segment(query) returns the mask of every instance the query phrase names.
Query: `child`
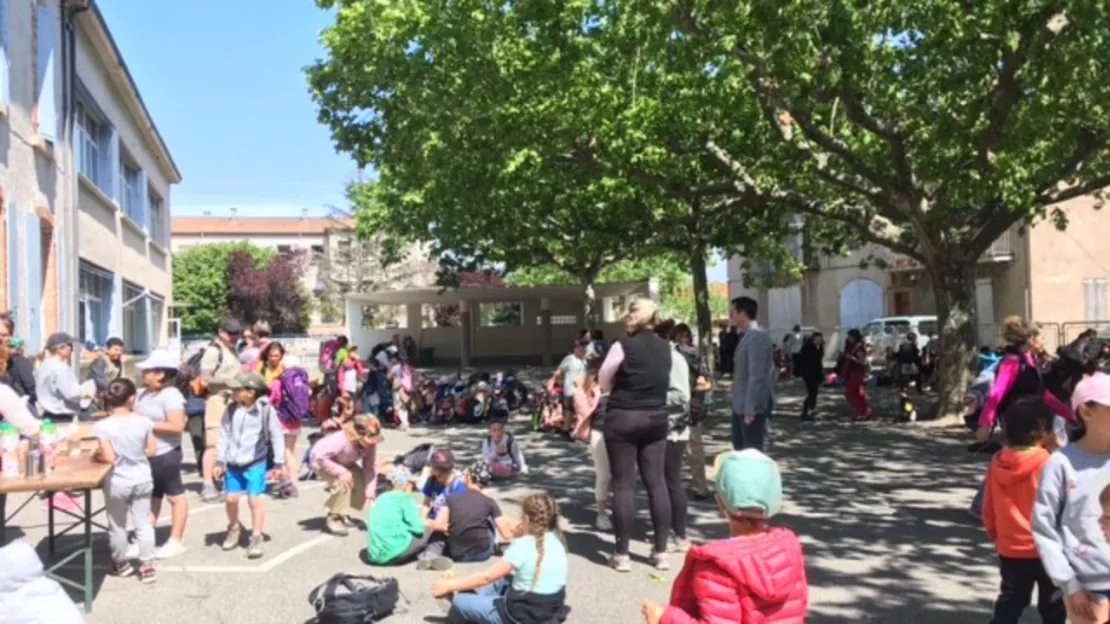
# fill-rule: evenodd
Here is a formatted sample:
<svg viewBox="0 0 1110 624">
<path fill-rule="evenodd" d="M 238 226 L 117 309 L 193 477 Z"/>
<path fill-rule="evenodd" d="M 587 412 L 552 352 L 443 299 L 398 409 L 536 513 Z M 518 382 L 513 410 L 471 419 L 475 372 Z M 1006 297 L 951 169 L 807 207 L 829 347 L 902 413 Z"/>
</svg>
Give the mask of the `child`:
<svg viewBox="0 0 1110 624">
<path fill-rule="evenodd" d="M 479 562 L 488 560 L 494 553 L 497 533 L 507 540 L 516 532 L 516 525 L 503 515 L 498 503 L 481 492 L 491 482 L 491 474 L 485 461 L 477 460 L 464 471 L 462 479 L 465 488 L 446 497 L 445 503 L 434 519 L 429 520 L 428 525 L 435 533 L 418 563 L 418 569 L 446 570 L 451 568 L 453 561 L 464 562 Z"/>
<path fill-rule="evenodd" d="M 1039 556 L 1051 581 L 1063 594 L 1069 621 L 1076 624 L 1103 623 L 1110 619 L 1110 550 L 1099 526 L 1099 514 L 1094 513 L 1100 490 L 1091 491 L 1095 482 L 1101 485 L 1106 467 L 1110 464 L 1110 374 L 1096 373 L 1077 383 L 1071 401 L 1085 434 L 1053 453 L 1043 469 L 1033 512 L 1033 535 Z"/>
<path fill-rule="evenodd" d="M 588 450 L 594 467 L 595 477 L 594 490 L 597 514 L 595 524 L 597 529 L 604 532 L 613 531 L 613 525 L 607 511 L 611 480 L 610 466 L 603 432 L 607 398 L 601 395 L 598 377 L 601 360 L 592 360 L 588 367 L 587 375 L 580 380 L 574 396 L 577 423 L 573 434 L 574 438 L 587 444 Z"/>
<path fill-rule="evenodd" d="M 776 463 L 756 449 L 725 452 L 717 458 L 715 482 L 718 507 L 729 523 L 731 538 L 691 548 L 672 588 L 670 605 L 662 607 L 648 600 L 642 602 L 642 612 L 648 624 L 692 624 L 696 622 L 752 622 L 801 623 L 805 621 L 808 603 L 808 587 L 801 545 L 795 534 L 788 529 L 769 525 L 770 520 L 780 510 L 782 494 L 781 477 Z"/>
<path fill-rule="evenodd" d="M 509 478 L 516 472 L 527 475 L 529 470 L 519 446 L 514 436 L 505 430 L 505 422 L 500 420 L 493 420 L 488 425 L 489 435 L 482 441 L 481 457 L 487 464 L 494 478 Z"/>
<path fill-rule="evenodd" d="M 565 605 L 568 561 L 565 539 L 559 527 L 559 505 L 548 493 L 528 495 L 521 503 L 522 516 L 517 535 L 500 559 L 483 571 L 461 578 L 447 578 L 437 581 L 431 590 L 435 598 L 452 597 L 448 621 L 482 624 L 500 624 L 504 622 L 564 622 L 571 610 Z"/>
<path fill-rule="evenodd" d="M 988 469 L 982 508 L 982 519 L 989 538 L 994 542 L 999 556 L 1002 584 L 991 621 L 995 624 L 1017 624 L 1030 599 L 1035 584 L 1038 594 L 1038 610 L 1045 624 L 1065 624 L 1066 612 L 1062 601 L 1054 598 L 1056 590 L 1038 557 L 1032 534 L 1031 517 L 1041 469 L 1051 456 L 1045 446 L 1053 436 L 1053 412 L 1039 397 L 1024 397 L 1011 404 L 1003 415 L 1006 446 L 994 456 Z"/>
<path fill-rule="evenodd" d="M 0 549 L 0 622 L 7 624 L 87 624 L 85 617 L 60 583 L 45 572 L 43 564 L 33 546 L 26 539 L 18 539 Z"/>
<path fill-rule="evenodd" d="M 326 511 L 325 531 L 338 536 L 346 536 L 348 532 L 348 517 L 352 508 L 361 510 L 368 502 L 372 502 L 376 493 L 376 448 L 381 439 L 381 425 L 377 419 L 367 414 L 357 414 L 336 431 L 319 440 L 313 447 L 311 461 L 315 471 L 327 482 L 327 491 L 330 495 L 325 504 Z"/>
<path fill-rule="evenodd" d="M 126 554 L 128 549 L 127 520 L 129 514 L 133 523 L 139 554 L 139 580 L 144 583 L 156 582 L 156 574 L 154 566 L 155 540 L 151 511 L 151 499 L 153 492 L 153 478 L 148 458 L 154 455 L 156 446 L 151 419 L 133 413 L 137 393 L 135 384 L 130 379 L 122 378 L 110 383 L 105 393 L 105 404 L 109 411 L 108 416 L 95 424 L 94 429 L 99 445 L 95 460 L 113 465 L 112 472 L 104 486 L 105 503 L 114 573 L 120 577 L 129 575 L 135 571 Z"/>
<path fill-rule="evenodd" d="M 410 415 L 413 411 L 413 372 L 411 366 L 395 355 L 390 358 L 391 365 L 389 375 L 394 399 L 393 403 L 397 419 L 402 431 L 407 431 L 410 423 Z"/>
<path fill-rule="evenodd" d="M 256 559 L 263 555 L 263 533 L 265 517 L 265 508 L 262 496 L 265 492 L 268 462 L 272 461 L 275 476 L 280 479 L 285 458 L 284 441 L 278 416 L 269 401 L 269 386 L 261 375 L 255 372 L 241 372 L 228 385 L 233 394 L 222 419 L 219 439 L 217 443 L 215 477 L 222 478 L 226 495 L 226 511 L 229 525 L 222 547 L 227 552 L 240 546 L 239 502 L 242 495 L 246 493 L 251 513 L 252 533 L 248 543 L 247 558 Z"/>
<path fill-rule="evenodd" d="M 342 396 L 353 396 L 357 395 L 359 383 L 365 373 L 362 361 L 358 356 L 357 350 L 357 346 L 352 345 L 347 348 L 347 354 L 339 366 L 339 383 Z"/>
<path fill-rule="evenodd" d="M 432 534 L 428 521 L 423 519 L 418 506 L 412 495 L 415 485 L 415 479 L 411 471 L 403 465 L 391 465 L 384 474 L 392 489 L 377 497 L 368 519 L 368 542 L 367 553 L 369 561 L 376 565 L 402 565 L 417 558 L 427 547 Z"/>
<path fill-rule="evenodd" d="M 427 519 L 434 519 L 439 510 L 445 505 L 448 494 L 463 491 L 466 486 L 461 474 L 455 471 L 455 460 L 453 454 L 448 449 L 436 449 L 431 455 L 428 464 L 430 473 L 422 489 Z"/>
</svg>

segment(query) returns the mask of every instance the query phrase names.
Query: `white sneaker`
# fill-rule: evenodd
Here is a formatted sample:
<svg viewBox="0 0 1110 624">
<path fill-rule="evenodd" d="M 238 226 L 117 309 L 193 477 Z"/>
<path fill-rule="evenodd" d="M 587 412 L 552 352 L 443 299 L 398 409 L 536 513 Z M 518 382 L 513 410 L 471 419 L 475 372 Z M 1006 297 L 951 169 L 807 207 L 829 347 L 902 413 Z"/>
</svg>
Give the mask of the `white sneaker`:
<svg viewBox="0 0 1110 624">
<path fill-rule="evenodd" d="M 613 530 L 613 525 L 611 520 L 609 516 L 605 514 L 598 514 L 596 520 L 595 525 L 598 530 L 607 532 Z"/>
<path fill-rule="evenodd" d="M 134 560 L 139 558 L 140 551 L 139 546 L 136 542 L 130 542 L 125 552 L 125 558 L 128 560 Z"/>
<path fill-rule="evenodd" d="M 155 555 L 155 559 L 169 559 L 181 555 L 186 551 L 186 547 L 182 542 L 171 538 L 165 542 L 162 546 L 157 549 Z"/>
</svg>

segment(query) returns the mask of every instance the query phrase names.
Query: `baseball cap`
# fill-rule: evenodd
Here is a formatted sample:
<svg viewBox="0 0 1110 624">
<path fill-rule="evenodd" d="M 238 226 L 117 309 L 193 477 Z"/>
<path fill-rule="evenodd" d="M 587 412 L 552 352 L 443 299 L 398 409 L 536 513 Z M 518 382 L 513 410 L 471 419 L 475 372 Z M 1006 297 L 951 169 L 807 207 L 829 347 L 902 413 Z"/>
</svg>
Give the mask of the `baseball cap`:
<svg viewBox="0 0 1110 624">
<path fill-rule="evenodd" d="M 429 465 L 433 468 L 440 469 L 445 469 L 449 470 L 454 468 L 455 464 L 455 459 L 451 451 L 444 449 L 437 449 L 432 455 L 429 461 Z"/>
<path fill-rule="evenodd" d="M 730 513 L 759 518 L 769 518 L 780 512 L 782 497 L 782 485 L 781 476 L 777 464 L 769 457 L 756 449 L 745 449 L 741 451 L 729 451 L 718 456 L 715 462 L 715 483 L 717 495 L 723 505 Z"/>
<path fill-rule="evenodd" d="M 478 459 L 469 464 L 465 472 L 469 475 L 472 482 L 481 487 L 488 486 L 492 479 L 492 475 L 488 465 L 484 460 Z"/>
<path fill-rule="evenodd" d="M 263 377 L 259 373 L 251 371 L 245 371 L 238 374 L 228 383 L 228 387 L 232 389 L 241 389 L 243 388 L 255 390 L 267 390 L 269 386 Z"/>
<path fill-rule="evenodd" d="M 242 327 L 239 321 L 234 318 L 227 318 L 220 325 L 220 330 L 232 335 L 238 335 L 242 333 Z"/>
<path fill-rule="evenodd" d="M 394 464 L 387 474 L 387 479 L 395 489 L 403 487 L 404 485 L 413 480 L 413 474 L 407 467 L 402 464 Z"/>
<path fill-rule="evenodd" d="M 77 342 L 73 336 L 67 333 L 62 332 L 58 332 L 49 336 L 45 344 L 45 348 L 48 350 L 52 350 L 68 344 L 71 345 Z"/>
<path fill-rule="evenodd" d="M 136 368 L 141 371 L 150 370 L 178 370 L 180 366 L 180 358 L 173 352 L 166 350 L 155 350 L 144 360 L 136 365 Z"/>
<path fill-rule="evenodd" d="M 1106 406 L 1110 406 L 1110 374 L 1098 372 L 1081 380 L 1076 386 L 1071 399 L 1072 408 L 1077 410 L 1080 405 L 1093 402 Z"/>
</svg>

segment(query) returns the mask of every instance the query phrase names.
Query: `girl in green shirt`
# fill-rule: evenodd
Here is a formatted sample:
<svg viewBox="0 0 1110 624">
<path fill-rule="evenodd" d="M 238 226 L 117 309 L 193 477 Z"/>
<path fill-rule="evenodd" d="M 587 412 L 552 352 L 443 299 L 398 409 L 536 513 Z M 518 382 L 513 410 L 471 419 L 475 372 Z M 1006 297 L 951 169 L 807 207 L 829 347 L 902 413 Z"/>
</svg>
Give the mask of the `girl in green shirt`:
<svg viewBox="0 0 1110 624">
<path fill-rule="evenodd" d="M 377 497 L 371 509 L 368 521 L 368 560 L 375 565 L 401 565 L 414 560 L 426 549 L 432 534 L 414 497 L 415 479 L 411 472 L 403 465 L 394 465 L 386 476 L 393 489 Z"/>
</svg>

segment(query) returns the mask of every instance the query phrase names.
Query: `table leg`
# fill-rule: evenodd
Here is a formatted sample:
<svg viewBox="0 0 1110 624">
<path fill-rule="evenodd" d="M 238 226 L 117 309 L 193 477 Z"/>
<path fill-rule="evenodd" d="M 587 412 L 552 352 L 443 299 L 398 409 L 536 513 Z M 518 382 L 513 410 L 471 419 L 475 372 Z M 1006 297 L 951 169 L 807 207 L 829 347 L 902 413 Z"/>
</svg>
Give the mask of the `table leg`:
<svg viewBox="0 0 1110 624">
<path fill-rule="evenodd" d="M 6 510 L 7 494 L 0 493 L 0 547 L 6 543 Z"/>
<path fill-rule="evenodd" d="M 47 504 L 48 502 L 48 553 L 52 558 L 55 554 L 56 550 L 55 521 L 55 510 L 53 504 L 53 493 L 48 493 Z"/>
<path fill-rule="evenodd" d="M 85 613 L 91 613 L 92 608 L 93 590 L 93 566 L 92 521 L 92 496 L 90 488 L 85 490 L 84 511 L 84 545 L 85 549 L 84 560 L 84 587 L 85 609 Z"/>
</svg>

